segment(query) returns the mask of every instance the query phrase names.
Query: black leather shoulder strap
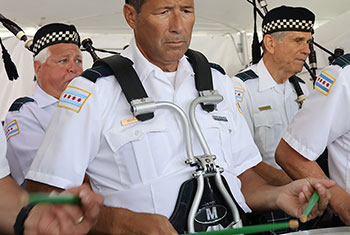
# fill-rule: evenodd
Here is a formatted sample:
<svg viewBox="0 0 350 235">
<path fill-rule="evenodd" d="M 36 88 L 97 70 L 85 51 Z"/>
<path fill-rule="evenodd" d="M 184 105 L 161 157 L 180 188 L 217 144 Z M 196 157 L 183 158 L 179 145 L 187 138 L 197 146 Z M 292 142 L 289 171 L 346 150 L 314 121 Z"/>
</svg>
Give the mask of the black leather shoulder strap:
<svg viewBox="0 0 350 235">
<path fill-rule="evenodd" d="M 210 67 L 215 69 L 220 72 L 224 75 L 226 75 L 226 73 L 223 67 L 222 67 L 218 64 L 209 62 Z"/>
<path fill-rule="evenodd" d="M 111 75 L 113 74 L 110 69 L 106 66 L 95 66 L 97 67 L 93 67 L 86 70 L 81 74 L 81 76 L 95 83 L 98 78 Z"/>
<path fill-rule="evenodd" d="M 115 55 L 98 60 L 94 63 L 93 67 L 98 66 L 106 66 L 112 71 L 119 83 L 129 103 L 133 100 L 143 98 L 147 98 L 148 96 L 136 72 L 133 67 L 133 62 L 130 60 L 120 55 Z M 145 121 L 153 118 L 155 113 L 148 113 L 146 114 L 138 115 L 137 118 L 141 121 Z"/>
<path fill-rule="evenodd" d="M 196 88 L 200 93 L 200 91 L 209 90 L 213 90 L 212 74 L 211 73 L 210 65 L 208 61 L 205 56 L 201 53 L 200 52 L 189 49 L 188 50 L 185 54 L 188 58 L 188 59 L 192 66 L 195 74 L 195 82 Z M 205 105 L 201 103 L 202 109 L 206 110 L 208 112 L 212 112 L 214 109 L 214 105 Z"/>
<path fill-rule="evenodd" d="M 93 68 L 85 71 L 82 75 L 92 81 L 95 82 L 98 77 L 114 74 L 120 85 L 129 103 L 133 100 L 138 99 L 147 98 L 148 96 L 136 72 L 133 67 L 133 62 L 127 58 L 120 55 L 115 55 L 98 60 L 94 63 Z M 195 83 L 197 91 L 213 90 L 213 85 L 210 64 L 204 55 L 200 52 L 189 49 L 186 53 L 186 55 L 193 68 L 195 75 Z M 142 121 L 148 120 L 154 118 L 154 113 L 148 113 L 146 114 L 138 115 L 137 118 Z M 214 111 L 214 105 L 207 105 L 201 104 L 203 109 L 209 112 Z M 107 70 L 112 72 L 105 71 Z"/>
<path fill-rule="evenodd" d="M 34 102 L 34 99 L 29 97 L 22 97 L 17 99 L 12 103 L 12 105 L 10 107 L 9 112 L 17 111 L 21 110 L 20 109 L 25 103 L 30 102 Z"/>
</svg>

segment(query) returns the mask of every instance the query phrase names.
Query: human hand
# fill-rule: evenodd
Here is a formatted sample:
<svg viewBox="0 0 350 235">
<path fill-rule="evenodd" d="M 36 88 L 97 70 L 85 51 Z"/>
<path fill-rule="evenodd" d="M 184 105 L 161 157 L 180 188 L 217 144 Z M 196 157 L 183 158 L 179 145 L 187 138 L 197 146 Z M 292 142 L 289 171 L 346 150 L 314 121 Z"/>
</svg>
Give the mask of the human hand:
<svg viewBox="0 0 350 235">
<path fill-rule="evenodd" d="M 39 204 L 33 208 L 25 222 L 25 234 L 65 234 L 84 234 L 88 233 L 92 226 L 96 223 L 99 212 L 103 204 L 103 197 L 91 191 L 89 187 L 85 185 L 81 186 L 72 188 L 63 192 L 66 194 L 79 195 L 81 202 L 81 208 L 77 205 L 59 205 Z"/>
<path fill-rule="evenodd" d="M 278 207 L 290 215 L 294 217 L 299 218 L 303 213 L 315 189 L 316 189 L 320 197 L 318 203 L 314 206 L 312 210 L 308 216 L 308 220 L 320 216 L 327 207 L 330 199 L 330 192 L 328 189 L 335 185 L 335 182 L 331 180 L 326 180 L 311 178 L 300 179 L 282 187 L 282 191 L 277 199 L 277 203 Z"/>
</svg>

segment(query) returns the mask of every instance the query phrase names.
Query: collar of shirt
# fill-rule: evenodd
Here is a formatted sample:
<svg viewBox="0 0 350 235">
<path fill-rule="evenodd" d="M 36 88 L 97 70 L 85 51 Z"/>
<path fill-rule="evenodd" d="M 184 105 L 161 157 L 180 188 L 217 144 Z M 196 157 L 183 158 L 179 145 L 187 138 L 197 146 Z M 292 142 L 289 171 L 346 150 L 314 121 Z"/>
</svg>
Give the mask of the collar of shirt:
<svg viewBox="0 0 350 235">
<path fill-rule="evenodd" d="M 194 78 L 194 72 L 192 67 L 185 56 L 183 56 L 180 60 L 178 66 L 175 82 L 175 90 L 178 90 L 180 87 L 185 78 L 191 77 Z"/>
<path fill-rule="evenodd" d="M 142 83 L 143 82 L 149 77 L 149 75 L 153 72 L 154 72 L 154 76 L 159 78 L 162 79 L 166 79 L 166 78 L 162 70 L 157 66 L 148 61 L 143 55 L 140 51 L 137 46 L 134 38 L 130 41 L 130 45 L 121 53 L 121 55 L 130 59 L 135 63 L 133 65 Z M 187 60 L 185 56 L 184 56 L 180 59 L 179 64 L 177 69 L 175 87 L 177 87 L 179 83 L 178 79 L 179 75 L 178 71 L 189 73 L 187 72 L 191 72 L 192 75 L 194 73 L 190 64 Z"/>
<path fill-rule="evenodd" d="M 267 69 L 263 61 L 263 59 L 261 59 L 257 65 L 257 73 L 259 76 L 259 91 L 262 91 L 275 87 L 277 84 Z"/>
<path fill-rule="evenodd" d="M 49 106 L 53 104 L 58 102 L 58 100 L 54 97 L 48 94 L 43 90 L 38 86 L 40 85 L 36 85 L 35 91 L 33 95 L 34 100 L 37 102 L 39 108 L 43 108 L 47 106 Z"/>
</svg>

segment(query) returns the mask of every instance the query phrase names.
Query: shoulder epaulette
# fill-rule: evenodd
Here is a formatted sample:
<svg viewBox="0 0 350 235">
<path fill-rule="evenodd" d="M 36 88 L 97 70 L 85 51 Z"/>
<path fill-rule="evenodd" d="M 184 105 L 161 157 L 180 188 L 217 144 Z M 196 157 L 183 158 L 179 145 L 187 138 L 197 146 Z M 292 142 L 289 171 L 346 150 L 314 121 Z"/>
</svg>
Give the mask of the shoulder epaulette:
<svg viewBox="0 0 350 235">
<path fill-rule="evenodd" d="M 250 79 L 254 79 L 258 78 L 258 76 L 254 71 L 250 69 L 250 70 L 245 71 L 237 74 L 235 76 L 239 78 L 244 82 Z"/>
<path fill-rule="evenodd" d="M 213 68 L 217 70 L 223 74 L 224 75 L 226 75 L 226 73 L 224 69 L 225 68 L 222 68 L 219 64 L 213 63 L 210 62 L 209 64 L 211 68 Z"/>
<path fill-rule="evenodd" d="M 95 83 L 98 78 L 111 75 L 113 74 L 111 70 L 106 66 L 97 66 L 92 68 L 91 68 L 84 71 L 81 75 L 83 77 Z"/>
<path fill-rule="evenodd" d="M 337 65 L 343 68 L 350 64 L 350 54 L 346 54 L 344 55 L 343 55 L 339 57 L 332 62 L 332 65 Z"/>
<path fill-rule="evenodd" d="M 11 112 L 14 111 L 19 111 L 20 109 L 25 103 L 30 102 L 34 102 L 34 99 L 29 97 L 20 97 L 22 98 L 17 98 L 12 104 L 10 107 L 9 111 Z"/>
</svg>

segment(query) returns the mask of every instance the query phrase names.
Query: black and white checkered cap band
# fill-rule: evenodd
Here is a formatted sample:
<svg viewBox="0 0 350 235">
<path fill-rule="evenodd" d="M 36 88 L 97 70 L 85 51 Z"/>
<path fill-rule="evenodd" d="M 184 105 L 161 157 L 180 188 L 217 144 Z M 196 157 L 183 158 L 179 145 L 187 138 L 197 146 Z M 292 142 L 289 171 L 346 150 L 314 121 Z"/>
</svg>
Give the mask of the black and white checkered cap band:
<svg viewBox="0 0 350 235">
<path fill-rule="evenodd" d="M 41 39 L 37 40 L 33 46 L 33 50 L 34 54 L 38 54 L 36 53 L 48 45 L 56 44 L 55 42 L 59 43 L 62 42 L 69 42 L 77 44 L 79 44 L 79 36 L 77 32 L 73 31 L 60 31 L 58 32 L 52 32 L 42 37 Z"/>
<path fill-rule="evenodd" d="M 277 19 L 279 20 L 269 22 L 265 25 L 264 26 L 262 30 L 263 34 L 280 31 L 289 31 L 287 30 L 294 31 L 311 31 L 311 30 L 313 26 L 313 22 L 312 20 L 306 21 L 308 20 L 290 19 Z"/>
</svg>

